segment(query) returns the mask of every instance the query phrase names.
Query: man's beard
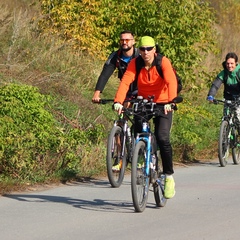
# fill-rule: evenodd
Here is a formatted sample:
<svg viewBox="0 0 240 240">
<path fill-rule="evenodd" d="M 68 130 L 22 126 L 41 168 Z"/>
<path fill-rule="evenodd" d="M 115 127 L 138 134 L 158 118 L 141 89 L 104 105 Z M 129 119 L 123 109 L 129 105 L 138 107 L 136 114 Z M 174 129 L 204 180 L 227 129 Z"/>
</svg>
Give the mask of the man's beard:
<svg viewBox="0 0 240 240">
<path fill-rule="evenodd" d="M 121 49 L 124 53 L 125 52 L 129 51 L 132 47 L 125 48 L 121 47 Z"/>
</svg>

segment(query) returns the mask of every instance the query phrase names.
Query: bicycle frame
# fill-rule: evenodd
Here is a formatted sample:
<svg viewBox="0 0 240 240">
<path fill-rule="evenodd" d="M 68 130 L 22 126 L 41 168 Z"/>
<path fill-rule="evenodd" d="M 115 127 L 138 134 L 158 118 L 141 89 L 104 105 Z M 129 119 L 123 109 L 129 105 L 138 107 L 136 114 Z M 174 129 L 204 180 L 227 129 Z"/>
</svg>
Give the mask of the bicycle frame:
<svg viewBox="0 0 240 240">
<path fill-rule="evenodd" d="M 145 168 L 144 168 L 146 176 L 150 176 L 150 166 L 152 163 L 152 134 L 150 130 L 150 124 L 147 122 L 143 122 L 142 133 L 138 133 L 137 136 L 136 140 L 136 144 L 140 141 L 144 141 L 146 144 L 146 148 L 147 156 L 145 158 Z M 156 164 L 157 166 L 157 162 L 156 160 Z"/>
</svg>

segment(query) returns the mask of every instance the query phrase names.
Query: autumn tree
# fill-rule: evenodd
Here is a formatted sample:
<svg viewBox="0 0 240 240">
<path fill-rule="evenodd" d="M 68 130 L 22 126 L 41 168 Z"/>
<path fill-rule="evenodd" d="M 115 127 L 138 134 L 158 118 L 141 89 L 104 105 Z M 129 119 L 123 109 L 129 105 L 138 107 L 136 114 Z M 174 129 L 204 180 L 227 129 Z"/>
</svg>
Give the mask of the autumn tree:
<svg viewBox="0 0 240 240">
<path fill-rule="evenodd" d="M 73 46 L 98 57 L 106 57 L 106 54 L 118 47 L 119 33 L 123 30 L 132 30 L 136 35 L 136 39 L 144 35 L 149 35 L 153 37 L 159 45 L 162 52 L 170 58 L 180 74 L 183 78 L 185 85 L 189 84 L 194 85 L 197 80 L 204 77 L 205 71 L 201 63 L 208 52 L 213 50 L 215 42 L 214 35 L 214 12 L 207 1 L 189 0 L 138 0 L 134 1 L 120 0 L 42 0 L 42 12 L 45 16 L 44 20 L 41 24 L 42 30 L 57 34 L 63 39 L 74 44 Z"/>
</svg>

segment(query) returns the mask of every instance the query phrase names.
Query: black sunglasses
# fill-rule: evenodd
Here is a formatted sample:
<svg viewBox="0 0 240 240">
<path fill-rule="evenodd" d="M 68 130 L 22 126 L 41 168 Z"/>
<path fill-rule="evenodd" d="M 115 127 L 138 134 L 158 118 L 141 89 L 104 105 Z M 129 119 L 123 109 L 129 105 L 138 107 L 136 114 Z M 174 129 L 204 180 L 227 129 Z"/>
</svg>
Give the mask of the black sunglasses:
<svg viewBox="0 0 240 240">
<path fill-rule="evenodd" d="M 139 47 L 140 51 L 150 51 L 155 47 L 140 47 L 140 49 Z"/>
</svg>

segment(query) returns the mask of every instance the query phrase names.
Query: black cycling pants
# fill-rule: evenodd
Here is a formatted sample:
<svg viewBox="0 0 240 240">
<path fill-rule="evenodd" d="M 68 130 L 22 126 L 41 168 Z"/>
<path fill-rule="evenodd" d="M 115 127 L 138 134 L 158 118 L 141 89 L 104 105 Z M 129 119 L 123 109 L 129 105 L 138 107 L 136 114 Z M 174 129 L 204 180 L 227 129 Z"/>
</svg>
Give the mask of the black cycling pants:
<svg viewBox="0 0 240 240">
<path fill-rule="evenodd" d="M 174 172 L 173 168 L 172 155 L 172 147 L 170 141 L 170 132 L 172 124 L 172 118 L 173 114 L 172 112 L 168 112 L 165 116 L 164 112 L 161 112 L 159 116 L 155 117 L 154 121 L 155 129 L 155 134 L 158 146 L 160 150 L 160 155 L 162 160 L 163 168 L 163 173 L 168 174 L 173 174 Z M 141 133 L 142 131 L 142 118 L 137 116 L 135 116 L 135 121 L 134 130 L 135 134 L 137 133 Z M 153 117 L 149 115 L 148 120 L 149 120 Z"/>
</svg>

